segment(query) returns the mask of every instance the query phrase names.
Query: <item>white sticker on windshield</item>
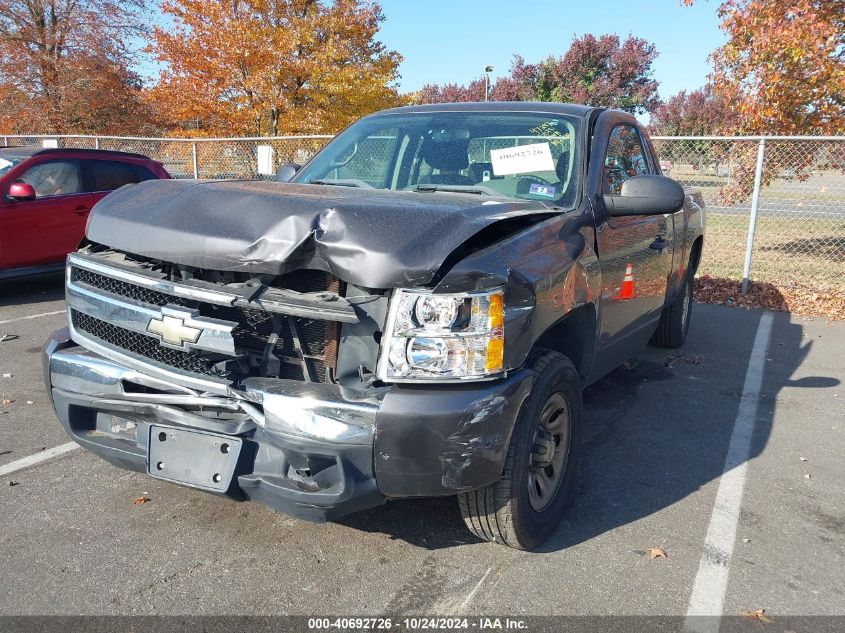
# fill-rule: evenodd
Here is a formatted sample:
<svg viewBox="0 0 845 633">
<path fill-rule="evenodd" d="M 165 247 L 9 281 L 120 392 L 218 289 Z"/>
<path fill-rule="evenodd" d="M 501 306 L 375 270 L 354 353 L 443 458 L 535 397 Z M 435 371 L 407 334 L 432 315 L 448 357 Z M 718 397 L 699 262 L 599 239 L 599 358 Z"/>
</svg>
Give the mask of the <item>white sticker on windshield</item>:
<svg viewBox="0 0 845 633">
<path fill-rule="evenodd" d="M 535 172 L 554 171 L 555 167 L 549 144 L 546 142 L 501 149 L 490 150 L 490 154 L 494 175 L 499 176 Z"/>
</svg>

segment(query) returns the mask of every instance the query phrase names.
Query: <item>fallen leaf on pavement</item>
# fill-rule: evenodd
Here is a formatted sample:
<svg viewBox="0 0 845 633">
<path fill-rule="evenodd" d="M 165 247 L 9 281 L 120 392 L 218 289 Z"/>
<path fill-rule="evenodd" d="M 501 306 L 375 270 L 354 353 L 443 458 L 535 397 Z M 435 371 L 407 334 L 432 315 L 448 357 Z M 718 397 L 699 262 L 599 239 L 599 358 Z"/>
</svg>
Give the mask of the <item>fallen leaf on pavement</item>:
<svg viewBox="0 0 845 633">
<path fill-rule="evenodd" d="M 703 356 L 696 355 L 692 358 L 688 358 L 683 356 L 678 355 L 678 356 L 669 355 L 666 358 L 664 365 L 666 367 L 672 367 L 673 364 L 679 360 L 683 360 L 685 362 L 689 364 L 696 365 L 701 365 Z"/>
<path fill-rule="evenodd" d="M 12 487 L 16 486 L 20 484 L 20 482 L 16 481 L 9 481 L 9 486 Z"/>
<path fill-rule="evenodd" d="M 695 280 L 695 299 L 699 302 L 733 306 L 746 309 L 759 308 L 791 312 L 795 314 L 820 316 L 832 319 L 845 319 L 845 298 L 840 285 L 832 285 L 784 282 L 777 285 L 751 281 L 747 294 L 741 294 L 741 282 L 723 278 L 713 277 L 705 273 Z"/>
<path fill-rule="evenodd" d="M 139 496 L 132 501 L 133 505 L 142 505 L 152 500 L 148 497 L 144 496 Z"/>
<path fill-rule="evenodd" d="M 755 620 L 761 627 L 767 623 L 771 623 L 774 621 L 772 619 L 765 615 L 765 609 L 758 609 L 753 611 L 742 611 L 738 614 L 742 617 L 746 617 Z"/>
<path fill-rule="evenodd" d="M 2 402 L 3 405 L 13 404 L 14 400 L 8 399 L 3 399 Z"/>
<path fill-rule="evenodd" d="M 667 553 L 662 548 L 654 547 L 647 550 L 648 554 L 651 559 L 664 558 L 668 558 Z"/>
</svg>

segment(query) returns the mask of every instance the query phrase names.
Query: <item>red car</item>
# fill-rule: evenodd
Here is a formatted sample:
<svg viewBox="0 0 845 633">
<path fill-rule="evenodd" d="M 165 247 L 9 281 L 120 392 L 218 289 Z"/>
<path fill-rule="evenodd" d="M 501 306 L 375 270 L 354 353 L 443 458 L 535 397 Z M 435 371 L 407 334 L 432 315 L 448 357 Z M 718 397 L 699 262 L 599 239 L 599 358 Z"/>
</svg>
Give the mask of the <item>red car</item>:
<svg viewBox="0 0 845 633">
<path fill-rule="evenodd" d="M 83 237 L 88 214 L 94 204 L 110 192 L 126 184 L 153 179 L 166 179 L 171 177 L 160 163 L 142 155 L 115 151 L 71 149 L 48 149 L 36 147 L 0 148 L 0 279 L 63 269 L 66 254 L 75 250 Z"/>
</svg>

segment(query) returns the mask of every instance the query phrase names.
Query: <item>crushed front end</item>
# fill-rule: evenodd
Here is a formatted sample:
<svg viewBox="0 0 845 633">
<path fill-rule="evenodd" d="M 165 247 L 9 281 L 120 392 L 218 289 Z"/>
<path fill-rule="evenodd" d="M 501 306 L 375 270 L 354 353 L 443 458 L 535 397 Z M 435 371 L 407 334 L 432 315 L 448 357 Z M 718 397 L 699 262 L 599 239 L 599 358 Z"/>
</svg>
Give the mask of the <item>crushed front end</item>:
<svg viewBox="0 0 845 633">
<path fill-rule="evenodd" d="M 72 439 L 115 465 L 172 482 L 241 499 L 255 500 L 297 517 L 321 522 L 382 503 L 388 498 L 453 494 L 487 485 L 498 479 L 517 410 L 531 386 L 528 374 L 518 371 L 492 381 L 455 385 L 386 384 L 376 377 L 379 349 L 392 291 L 357 287 L 321 270 L 302 270 L 280 275 L 258 275 L 204 270 L 138 257 L 91 244 L 67 260 L 68 329 L 56 331 L 44 347 L 45 381 L 59 419 Z"/>
</svg>

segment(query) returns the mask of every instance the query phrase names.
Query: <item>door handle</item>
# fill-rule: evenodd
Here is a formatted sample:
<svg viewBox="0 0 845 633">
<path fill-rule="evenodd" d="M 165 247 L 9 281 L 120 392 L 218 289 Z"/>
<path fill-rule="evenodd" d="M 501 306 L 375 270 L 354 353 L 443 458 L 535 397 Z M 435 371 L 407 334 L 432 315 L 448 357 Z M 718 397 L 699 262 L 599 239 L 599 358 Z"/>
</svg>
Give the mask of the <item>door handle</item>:
<svg viewBox="0 0 845 633">
<path fill-rule="evenodd" d="M 77 215 L 82 215 L 90 211 L 90 207 L 85 205 L 79 205 L 74 209 L 74 213 L 79 214 Z"/>
<path fill-rule="evenodd" d="M 650 249 L 661 251 L 669 246 L 669 242 L 665 240 L 662 236 L 658 236 L 649 246 Z"/>
</svg>

